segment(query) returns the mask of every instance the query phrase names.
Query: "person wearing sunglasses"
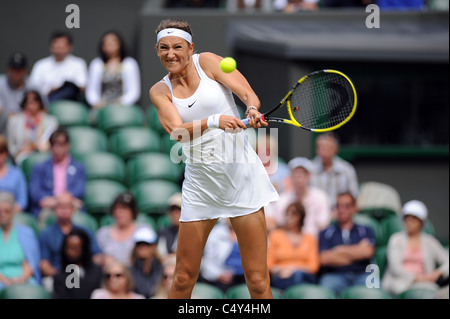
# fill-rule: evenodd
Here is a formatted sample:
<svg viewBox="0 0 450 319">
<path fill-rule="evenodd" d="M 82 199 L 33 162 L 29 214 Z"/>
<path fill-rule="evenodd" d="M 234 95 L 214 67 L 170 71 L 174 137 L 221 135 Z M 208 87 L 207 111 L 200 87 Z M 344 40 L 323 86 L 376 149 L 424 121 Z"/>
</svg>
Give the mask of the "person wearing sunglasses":
<svg viewBox="0 0 450 319">
<path fill-rule="evenodd" d="M 145 296 L 138 294 L 133 291 L 135 285 L 131 273 L 126 265 L 116 260 L 112 260 L 104 266 L 104 276 L 102 284 L 102 288 L 99 288 L 93 291 L 91 295 L 91 299 L 145 299 Z"/>
</svg>

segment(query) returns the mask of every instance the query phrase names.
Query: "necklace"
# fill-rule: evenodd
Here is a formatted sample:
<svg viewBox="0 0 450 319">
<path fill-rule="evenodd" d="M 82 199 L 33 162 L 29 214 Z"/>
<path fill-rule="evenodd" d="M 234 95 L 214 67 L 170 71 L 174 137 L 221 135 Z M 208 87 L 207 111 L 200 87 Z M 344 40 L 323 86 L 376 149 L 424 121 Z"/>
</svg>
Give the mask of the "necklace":
<svg viewBox="0 0 450 319">
<path fill-rule="evenodd" d="M 191 55 L 191 63 L 189 72 L 185 75 L 181 77 L 170 80 L 171 82 L 176 80 L 180 80 L 187 77 L 191 74 L 193 64 L 192 57 Z"/>
</svg>

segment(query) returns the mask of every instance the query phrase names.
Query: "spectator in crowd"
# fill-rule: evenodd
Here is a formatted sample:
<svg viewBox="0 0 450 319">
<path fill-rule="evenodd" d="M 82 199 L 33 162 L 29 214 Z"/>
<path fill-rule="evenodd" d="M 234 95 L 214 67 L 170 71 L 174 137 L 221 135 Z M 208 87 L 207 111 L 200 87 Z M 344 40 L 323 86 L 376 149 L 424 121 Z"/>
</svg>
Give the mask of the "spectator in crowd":
<svg viewBox="0 0 450 319">
<path fill-rule="evenodd" d="M 75 205 L 77 210 L 81 209 L 83 205 L 82 201 L 85 193 L 85 186 L 86 180 L 85 169 L 82 163 L 72 158 L 70 154 L 70 140 L 69 135 L 66 129 L 60 127 L 53 132 L 50 137 L 50 143 L 52 156 L 47 161 L 34 165 L 30 179 L 29 186 L 31 201 L 30 209 L 31 213 L 42 221 L 53 213 L 53 209 L 56 204 L 56 197 L 68 190 L 75 198 Z"/>
<path fill-rule="evenodd" d="M 205 247 L 200 270 L 199 280 L 215 286 L 225 292 L 232 286 L 245 283 L 245 279 L 236 235 L 230 223 L 229 219 L 224 220 L 220 220 L 214 227 L 211 232 Z"/>
<path fill-rule="evenodd" d="M 27 58 L 20 51 L 12 54 L 8 60 L 7 67 L 7 74 L 0 77 L 0 134 L 6 134 L 6 130 L 7 120 L 10 115 L 15 113 L 20 112 L 20 104 L 23 100 L 25 93 L 29 88 L 29 83 L 27 74 L 28 66 Z"/>
<path fill-rule="evenodd" d="M 221 1 L 219 0 L 165 0 L 164 8 L 219 8 Z"/>
<path fill-rule="evenodd" d="M 145 296 L 138 294 L 133 291 L 135 284 L 131 273 L 128 267 L 123 263 L 116 260 L 112 259 L 104 266 L 104 277 L 102 283 L 102 287 L 94 290 L 91 295 L 91 299 L 145 299 Z"/>
<path fill-rule="evenodd" d="M 321 266 L 319 284 L 334 290 L 338 295 L 347 287 L 355 285 L 364 285 L 367 277 L 366 268 L 371 262 L 375 249 L 375 241 L 374 232 L 372 228 L 354 223 L 353 217 L 358 211 L 356 200 L 350 192 L 346 192 L 338 195 L 337 200 L 337 219 L 336 223 L 331 225 L 319 233 L 319 254 Z"/>
<path fill-rule="evenodd" d="M 0 191 L 0 290 L 6 286 L 25 283 L 28 284 L 41 285 L 41 276 L 39 268 L 39 261 L 40 257 L 38 241 L 33 230 L 27 226 L 13 223 L 15 202 L 14 197 L 11 193 L 4 191 Z"/>
<path fill-rule="evenodd" d="M 306 234 L 310 234 L 317 237 L 320 231 L 329 225 L 331 218 L 328 195 L 322 190 L 310 185 L 311 172 L 313 171 L 313 164 L 307 158 L 301 157 L 297 157 L 288 162 L 290 170 L 291 179 L 293 187 L 289 190 L 281 193 L 280 198 L 277 202 L 271 203 L 267 209 L 267 215 L 268 229 L 272 230 L 277 227 L 283 226 L 285 222 L 286 208 L 293 202 L 298 202 L 304 207 L 306 214 L 302 232 Z"/>
<path fill-rule="evenodd" d="M 89 230 L 83 227 L 73 224 L 72 217 L 75 212 L 75 204 L 76 200 L 72 194 L 66 191 L 56 197 L 55 198 L 55 203 L 54 210 L 56 218 L 56 222 L 44 228 L 39 235 L 39 240 L 41 256 L 40 267 L 45 285 L 51 292 L 52 282 L 52 277 L 56 275 L 60 271 L 64 271 L 61 266 L 62 265 L 61 254 L 61 249 L 64 238 L 64 236 L 68 234 L 74 229 L 81 229 L 89 235 L 91 244 L 90 248 L 93 255 L 93 261 L 98 264 L 102 264 L 103 260 L 103 256 L 95 237 L 95 235 Z"/>
<path fill-rule="evenodd" d="M 158 287 L 162 277 L 163 267 L 160 259 L 158 255 L 156 246 L 157 242 L 157 236 L 155 232 L 148 228 L 140 228 L 134 235 L 134 240 L 135 244 L 131 253 L 130 270 L 136 285 L 134 289 L 135 292 L 149 298 L 154 296 Z"/>
<path fill-rule="evenodd" d="M 407 11 L 412 10 L 416 11 L 425 10 L 426 8 L 427 2 L 431 2 L 432 1 L 420 0 L 373 0 L 372 2 L 376 4 L 380 7 L 380 9 L 384 11 L 391 10 L 398 10 Z"/>
<path fill-rule="evenodd" d="M 158 239 L 158 252 L 162 259 L 163 260 L 172 256 L 175 256 L 177 245 L 178 234 L 179 228 L 179 220 L 181 213 L 181 203 L 182 197 L 181 193 L 176 193 L 170 197 L 168 201 L 168 205 L 167 214 L 170 221 L 170 225 L 164 227 L 159 230 Z"/>
<path fill-rule="evenodd" d="M 100 288 L 103 276 L 102 267 L 93 262 L 93 256 L 91 252 L 91 240 L 89 236 L 83 229 L 75 227 L 64 237 L 61 248 L 61 267 L 53 279 L 53 299 L 89 299 L 94 290 Z M 66 282 L 70 282 L 73 286 L 68 286 Z"/>
<path fill-rule="evenodd" d="M 175 269 L 175 259 L 176 259 L 175 255 L 172 255 L 168 258 L 166 258 L 162 265 L 163 268 L 162 273 L 162 277 L 155 294 L 152 298 L 153 299 L 167 299 L 171 285 L 172 285 L 174 269 Z"/>
<path fill-rule="evenodd" d="M 284 290 L 293 285 L 305 283 L 317 283 L 316 275 L 319 269 L 318 240 L 316 236 L 302 232 L 306 213 L 303 205 L 298 202 L 293 202 L 285 209 L 285 223 L 283 227 L 269 232 L 268 259 L 268 265 L 271 276 L 271 285 L 277 288 Z"/>
<path fill-rule="evenodd" d="M 7 191 L 12 193 L 15 199 L 15 207 L 12 209 L 16 212 L 26 211 L 28 204 L 28 189 L 25 177 L 21 169 L 11 163 L 8 163 L 9 156 L 8 151 L 8 143 L 7 138 L 0 134 L 0 191 Z"/>
<path fill-rule="evenodd" d="M 395 296 L 413 287 L 419 287 L 426 288 L 438 291 L 440 282 L 444 282 L 445 277 L 447 281 L 445 287 L 448 292 L 449 260 L 449 256 L 448 252 L 435 237 L 422 231 L 428 216 L 428 210 L 426 206 L 423 202 L 416 200 L 411 200 L 404 204 L 402 210 L 405 230 L 394 234 L 390 237 L 387 248 L 387 267 L 382 280 L 382 287 L 391 293 Z"/>
<path fill-rule="evenodd" d="M 58 120 L 55 116 L 48 114 L 45 110 L 43 101 L 38 91 L 32 90 L 26 93 L 21 104 L 22 111 L 10 116 L 7 123 L 7 133 L 9 149 L 10 154 L 18 165 L 26 158 L 35 152 L 45 152 L 49 151 L 50 147 L 49 139 L 51 134 L 58 128 Z"/>
<path fill-rule="evenodd" d="M 273 6 L 276 11 L 282 11 L 287 13 L 291 13 L 303 10 L 316 10 L 319 8 L 318 4 L 319 0 L 274 0 Z"/>
<path fill-rule="evenodd" d="M 131 193 L 125 192 L 126 193 L 121 193 L 116 196 L 111 206 L 111 213 L 114 219 L 114 224 L 101 227 L 96 234 L 97 240 L 102 251 L 105 254 L 106 262 L 112 259 L 114 259 L 123 263 L 128 266 L 130 265 L 130 258 L 132 250 L 135 244 L 134 240 L 134 236 L 137 231 L 144 228 L 152 230 L 149 226 L 137 223 L 136 220 L 138 213 L 135 199 Z"/>
<path fill-rule="evenodd" d="M 269 134 L 258 134 L 256 146 L 256 151 L 264 166 L 265 167 L 270 179 L 276 190 L 280 193 L 284 192 L 291 188 L 290 171 L 288 166 L 278 155 L 278 146 L 277 135 L 273 136 Z"/>
<path fill-rule="evenodd" d="M 340 8 L 359 7 L 366 6 L 379 0 L 321 0 L 321 5 L 325 8 Z M 408 1 L 410 0 L 405 0 Z"/>
<path fill-rule="evenodd" d="M 319 188 L 325 191 L 329 195 L 331 209 L 334 210 L 336 205 L 336 199 L 338 194 L 346 192 L 350 192 L 354 198 L 357 198 L 359 185 L 357 175 L 355 169 L 352 164 L 338 156 L 339 146 L 338 136 L 331 132 L 327 132 L 318 136 L 316 140 L 316 152 L 317 156 L 313 159 L 314 169 L 314 173 L 311 177 L 311 185 Z"/>
<path fill-rule="evenodd" d="M 86 93 L 86 99 L 93 109 L 97 110 L 107 105 L 113 104 L 130 105 L 137 103 L 140 97 L 141 92 L 140 87 L 140 72 L 138 64 L 136 60 L 127 54 L 124 41 L 120 35 L 114 31 L 107 31 L 101 38 L 99 46 L 99 56 L 93 59 L 89 66 Z"/>
<path fill-rule="evenodd" d="M 56 31 L 51 35 L 50 42 L 50 49 L 51 55 L 36 62 L 33 67 L 30 76 L 30 83 L 32 87 L 40 90 L 41 95 L 50 102 L 61 99 L 70 100 L 79 100 L 86 86 L 87 80 L 87 64 L 83 59 L 72 54 L 73 48 L 73 41 L 71 35 L 63 31 Z"/>
</svg>

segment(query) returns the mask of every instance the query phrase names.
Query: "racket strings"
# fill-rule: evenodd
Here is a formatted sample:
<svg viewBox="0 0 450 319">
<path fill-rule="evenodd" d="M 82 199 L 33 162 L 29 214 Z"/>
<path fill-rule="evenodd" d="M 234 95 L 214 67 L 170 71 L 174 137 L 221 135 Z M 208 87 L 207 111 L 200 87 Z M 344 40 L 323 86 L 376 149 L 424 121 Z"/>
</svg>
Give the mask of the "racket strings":
<svg viewBox="0 0 450 319">
<path fill-rule="evenodd" d="M 309 77 L 298 86 L 293 92 L 290 98 L 289 106 L 293 117 L 299 124 L 306 128 L 325 129 L 335 126 L 343 122 L 351 115 L 355 102 L 354 92 L 351 84 L 344 76 L 334 73 L 320 72 Z"/>
</svg>

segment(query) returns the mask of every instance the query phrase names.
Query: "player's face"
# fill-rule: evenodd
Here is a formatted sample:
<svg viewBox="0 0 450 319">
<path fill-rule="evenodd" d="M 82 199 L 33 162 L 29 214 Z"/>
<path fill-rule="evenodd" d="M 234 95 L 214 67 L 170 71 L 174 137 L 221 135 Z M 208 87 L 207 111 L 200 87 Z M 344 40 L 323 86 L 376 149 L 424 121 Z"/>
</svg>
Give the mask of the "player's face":
<svg viewBox="0 0 450 319">
<path fill-rule="evenodd" d="M 193 52 L 194 43 L 188 44 L 184 39 L 177 37 L 171 37 L 165 37 L 161 39 L 157 45 L 157 53 L 163 65 L 169 72 L 174 73 L 178 73 L 184 70 L 187 66 L 189 64 L 190 58 Z"/>
</svg>

